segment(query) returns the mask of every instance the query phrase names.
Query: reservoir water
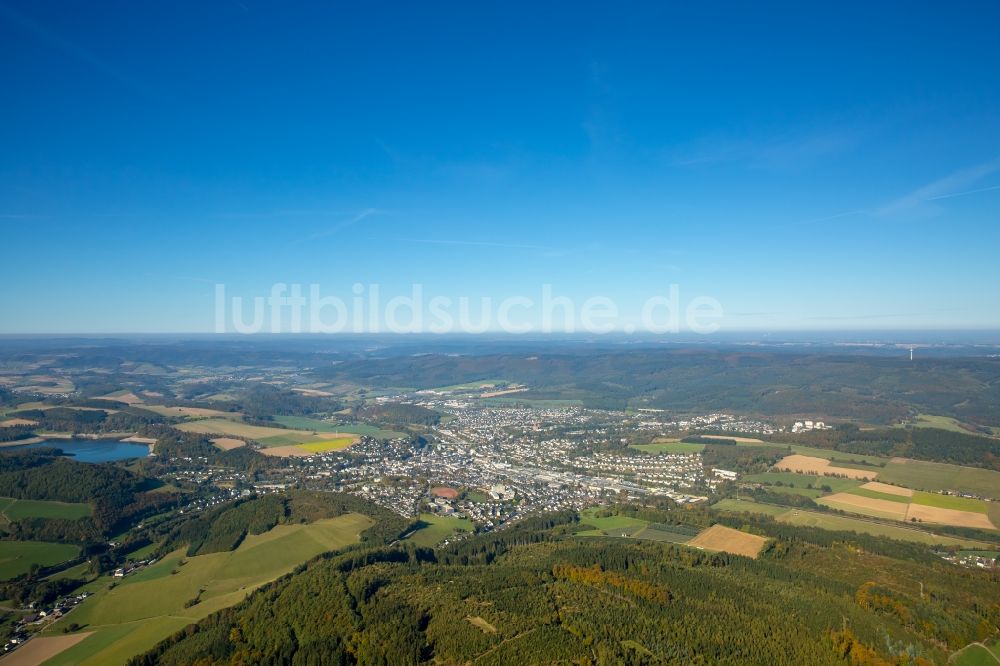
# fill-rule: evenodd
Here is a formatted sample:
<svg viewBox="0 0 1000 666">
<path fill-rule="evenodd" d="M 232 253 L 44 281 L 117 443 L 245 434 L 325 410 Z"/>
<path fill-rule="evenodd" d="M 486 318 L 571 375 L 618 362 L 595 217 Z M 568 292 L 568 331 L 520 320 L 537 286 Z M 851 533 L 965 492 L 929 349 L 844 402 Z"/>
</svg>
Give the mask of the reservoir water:
<svg viewBox="0 0 1000 666">
<path fill-rule="evenodd" d="M 81 462 L 97 463 L 115 461 L 131 458 L 145 457 L 149 455 L 149 445 L 138 443 L 107 439 L 55 439 L 23 446 L 15 447 L 8 450 L 20 450 L 34 448 L 60 448 L 65 455 Z"/>
</svg>

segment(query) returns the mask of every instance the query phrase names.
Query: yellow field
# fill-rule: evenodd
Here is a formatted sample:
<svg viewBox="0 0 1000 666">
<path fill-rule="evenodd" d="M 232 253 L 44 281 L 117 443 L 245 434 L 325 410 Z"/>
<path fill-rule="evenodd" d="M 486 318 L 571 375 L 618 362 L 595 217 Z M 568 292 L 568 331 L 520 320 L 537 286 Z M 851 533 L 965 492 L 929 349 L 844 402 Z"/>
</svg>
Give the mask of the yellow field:
<svg viewBox="0 0 1000 666">
<path fill-rule="evenodd" d="M 359 439 L 355 436 L 346 436 L 327 439 L 312 443 L 301 444 L 299 447 L 309 452 L 318 453 L 336 450 L 340 450 L 349 447 Z"/>
<path fill-rule="evenodd" d="M 701 549 L 724 552 L 756 558 L 767 541 L 765 537 L 750 534 L 721 525 L 716 524 L 702 532 L 692 540 L 688 541 L 687 545 Z"/>
<path fill-rule="evenodd" d="M 817 500 L 820 504 L 829 506 L 833 508 L 875 517 L 897 520 L 905 520 L 908 504 L 905 503 L 862 496 L 849 493 L 837 493 Z"/>
<path fill-rule="evenodd" d="M 929 506 L 915 503 L 911 503 L 905 516 L 906 520 L 916 519 L 923 522 L 965 527 L 969 527 L 985 529 L 997 529 L 989 519 L 987 514 Z"/>
</svg>

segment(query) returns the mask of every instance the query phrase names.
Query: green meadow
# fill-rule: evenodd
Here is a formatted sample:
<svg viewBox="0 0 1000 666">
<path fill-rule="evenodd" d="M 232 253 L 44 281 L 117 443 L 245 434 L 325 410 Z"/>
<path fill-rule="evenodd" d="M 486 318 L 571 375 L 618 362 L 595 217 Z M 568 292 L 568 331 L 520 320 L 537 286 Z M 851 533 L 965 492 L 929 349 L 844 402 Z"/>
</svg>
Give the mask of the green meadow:
<svg viewBox="0 0 1000 666">
<path fill-rule="evenodd" d="M 421 513 L 419 519 L 424 525 L 410 534 L 405 538 L 419 546 L 432 547 L 449 537 L 458 532 L 471 532 L 475 529 L 473 523 L 466 518 L 455 518 L 426 513 Z"/>
<path fill-rule="evenodd" d="M 0 580 L 9 580 L 28 572 L 33 564 L 37 564 L 41 566 L 50 566 L 62 563 L 74 558 L 81 552 L 76 545 L 29 541 L 13 541 L 1 540 L 0 545 Z"/>
<path fill-rule="evenodd" d="M 182 628 L 214 612 L 237 603 L 258 587 L 290 571 L 300 564 L 321 553 L 339 549 L 358 541 L 359 533 L 373 524 L 370 518 L 356 513 L 306 524 L 280 525 L 263 534 L 248 536 L 235 551 L 185 557 L 183 548 L 166 556 L 155 564 L 112 585 L 110 579 L 103 579 L 95 594 L 65 618 L 45 631 L 51 635 L 61 635 L 64 626 L 75 622 L 94 634 L 45 663 L 52 665 L 92 665 L 121 664 Z"/>
</svg>

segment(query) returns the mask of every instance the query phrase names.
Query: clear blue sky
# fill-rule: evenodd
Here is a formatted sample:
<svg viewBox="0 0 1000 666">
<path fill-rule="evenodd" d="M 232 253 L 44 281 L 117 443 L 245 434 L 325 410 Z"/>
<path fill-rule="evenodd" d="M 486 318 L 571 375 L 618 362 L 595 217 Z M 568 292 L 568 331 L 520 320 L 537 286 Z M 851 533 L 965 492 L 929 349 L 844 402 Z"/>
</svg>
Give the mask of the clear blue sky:
<svg viewBox="0 0 1000 666">
<path fill-rule="evenodd" d="M 726 329 L 1000 328 L 1000 6 L 995 3 L 671 3 L 667 3 L 293 2 L 0 2 L 0 280 L 0 332 L 205 331 L 213 329 L 214 283 L 225 283 L 228 294 L 266 295 L 273 282 L 320 284 L 326 292 L 349 296 L 351 285 L 379 283 L 384 294 L 406 293 L 416 281 L 432 296 L 538 296 L 542 283 L 571 298 L 608 295 L 625 310 L 677 283 L 683 299 L 706 294 L 724 305 Z"/>
</svg>

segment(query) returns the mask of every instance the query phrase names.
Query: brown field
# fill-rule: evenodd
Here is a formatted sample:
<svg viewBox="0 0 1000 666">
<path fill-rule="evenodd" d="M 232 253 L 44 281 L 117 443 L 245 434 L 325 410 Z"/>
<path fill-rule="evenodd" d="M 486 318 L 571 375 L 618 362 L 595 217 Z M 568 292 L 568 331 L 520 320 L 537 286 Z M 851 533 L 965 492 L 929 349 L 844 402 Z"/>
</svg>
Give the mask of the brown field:
<svg viewBox="0 0 1000 666">
<path fill-rule="evenodd" d="M 787 471 L 816 475 L 835 475 L 849 478 L 869 480 L 876 478 L 878 472 L 849 468 L 835 467 L 826 459 L 796 454 L 785 457 L 775 465 L 778 470 Z"/>
<path fill-rule="evenodd" d="M 220 438 L 215 438 L 210 440 L 213 445 L 222 450 L 230 450 L 242 447 L 246 445 L 246 441 L 239 439 L 222 437 Z"/>
<path fill-rule="evenodd" d="M 258 450 L 259 453 L 270 456 L 286 458 L 287 457 L 309 457 L 317 454 L 305 450 L 296 445 L 290 445 L 286 446 L 282 446 L 263 448 Z"/>
<path fill-rule="evenodd" d="M 111 400 L 128 404 L 129 405 L 141 404 L 144 401 L 132 392 L 128 392 L 119 395 L 111 394 L 99 397 L 98 399 L 105 400 Z"/>
<path fill-rule="evenodd" d="M 833 507 L 849 511 L 855 509 L 859 513 L 897 520 L 905 520 L 908 505 L 904 503 L 861 496 L 848 493 L 837 493 L 822 498 L 821 503 L 833 505 Z"/>
<path fill-rule="evenodd" d="M 988 529 L 998 529 L 990 521 L 986 514 L 934 507 L 910 503 L 905 518 L 907 520 L 915 518 L 923 522 L 965 527 Z"/>
<path fill-rule="evenodd" d="M 438 497 L 449 499 L 453 499 L 457 498 L 459 493 L 455 489 L 451 488 L 442 486 L 440 487 L 436 487 L 431 489 L 431 494 Z"/>
<path fill-rule="evenodd" d="M 510 388 L 502 390 L 495 391 L 483 392 L 480 397 L 485 398 L 497 397 L 526 391 L 530 390 L 526 387 L 521 387 L 519 388 Z"/>
<path fill-rule="evenodd" d="M 0 660 L 3 666 L 34 666 L 50 659 L 80 642 L 92 634 L 94 632 L 83 632 L 62 636 L 40 637 L 33 638 L 18 649 Z"/>
<path fill-rule="evenodd" d="M 768 540 L 764 537 L 750 534 L 717 524 L 707 529 L 691 540 L 687 542 L 687 545 L 701 549 L 725 552 L 755 558 Z"/>
<path fill-rule="evenodd" d="M 29 419 L 17 418 L 12 418 L 0 422 L 0 427 L 4 427 L 17 426 L 21 425 L 26 426 L 38 425 L 38 422 Z"/>
<path fill-rule="evenodd" d="M 913 490 L 910 489 L 874 481 L 863 484 L 860 487 L 864 489 L 898 496 L 909 497 L 913 497 Z"/>
</svg>

